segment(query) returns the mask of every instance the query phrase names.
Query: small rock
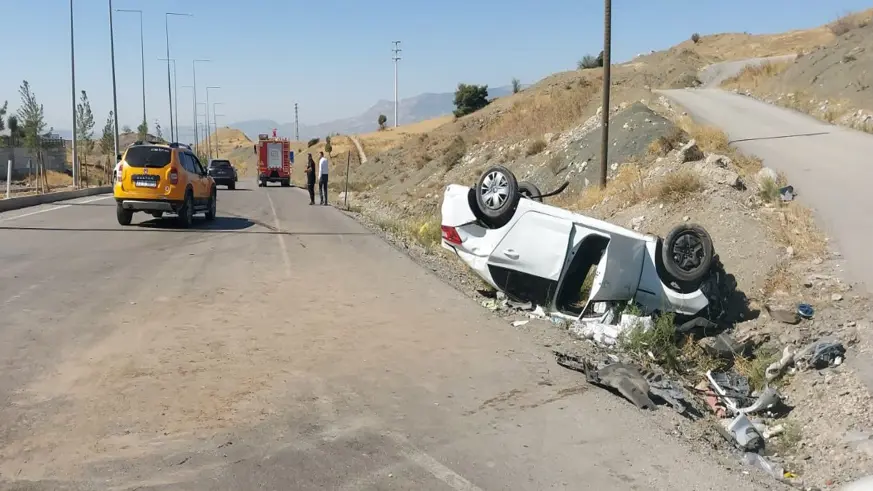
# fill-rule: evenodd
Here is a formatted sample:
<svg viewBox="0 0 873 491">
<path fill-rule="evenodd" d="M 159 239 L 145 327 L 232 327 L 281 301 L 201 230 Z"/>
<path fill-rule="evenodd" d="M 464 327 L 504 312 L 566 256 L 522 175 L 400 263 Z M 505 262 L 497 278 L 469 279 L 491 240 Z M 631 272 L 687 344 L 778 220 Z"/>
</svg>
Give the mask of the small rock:
<svg viewBox="0 0 873 491">
<path fill-rule="evenodd" d="M 843 298 L 843 296 L 842 295 L 838 293 L 835 293 L 831 295 L 831 300 L 835 302 L 841 301 Z"/>
<path fill-rule="evenodd" d="M 707 156 L 705 161 L 707 165 L 714 165 L 726 169 L 733 163 L 729 157 L 717 154 L 711 154 Z"/>
<path fill-rule="evenodd" d="M 794 251 L 793 247 L 789 246 L 786 249 L 786 255 L 789 257 L 793 257 L 794 255 Z"/>
<path fill-rule="evenodd" d="M 848 321 L 846 324 L 847 327 L 854 327 L 856 326 L 856 322 L 854 321 Z"/>
<path fill-rule="evenodd" d="M 684 216 L 683 219 L 683 221 L 688 222 L 690 220 L 690 216 Z"/>
<path fill-rule="evenodd" d="M 645 217 L 643 216 L 640 216 L 632 218 L 631 222 L 631 226 L 633 230 L 638 230 L 641 226 L 645 219 Z"/>
<path fill-rule="evenodd" d="M 821 257 L 817 257 L 812 260 L 812 264 L 817 265 L 819 265 L 823 263 L 823 259 L 819 258 Z"/>
<path fill-rule="evenodd" d="M 678 156 L 680 163 L 684 163 L 689 162 L 703 160 L 705 156 L 701 149 L 697 146 L 696 140 L 693 139 L 679 149 Z"/>
</svg>

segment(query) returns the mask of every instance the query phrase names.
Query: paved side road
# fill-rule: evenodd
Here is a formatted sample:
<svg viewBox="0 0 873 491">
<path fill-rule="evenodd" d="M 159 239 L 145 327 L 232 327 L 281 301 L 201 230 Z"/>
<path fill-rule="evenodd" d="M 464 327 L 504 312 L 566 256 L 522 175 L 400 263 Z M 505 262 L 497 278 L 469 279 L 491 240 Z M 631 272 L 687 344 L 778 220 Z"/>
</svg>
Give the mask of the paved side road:
<svg viewBox="0 0 873 491">
<path fill-rule="evenodd" d="M 134 227 L 117 226 L 112 199 L 94 198 L 0 215 L 0 453 L 0 489 L 37 490 L 130 489 L 147 490 L 344 490 L 377 489 L 455 490 L 634 489 L 747 490 L 762 488 L 674 440 L 670 427 L 605 390 L 587 387 L 581 375 L 559 368 L 547 350 L 533 347 L 523 334 L 504 324 L 334 208 L 307 206 L 307 197 L 296 188 L 257 188 L 249 181 L 235 191 L 219 191 L 219 219 L 184 231 L 152 217 L 136 216 Z"/>
<path fill-rule="evenodd" d="M 798 112 L 764 103 L 749 97 L 714 89 L 670 90 L 661 92 L 682 106 L 699 122 L 720 127 L 728 134 L 733 144 L 744 152 L 756 155 L 768 166 L 785 173 L 799 195 L 798 199 L 814 209 L 823 228 L 836 241 L 838 249 L 843 253 L 850 267 L 847 274 L 852 281 L 865 282 L 869 292 L 873 286 L 873 255 L 869 252 L 873 239 L 873 191 L 873 167 L 869 164 L 873 151 L 873 136 L 822 122 Z"/>
</svg>

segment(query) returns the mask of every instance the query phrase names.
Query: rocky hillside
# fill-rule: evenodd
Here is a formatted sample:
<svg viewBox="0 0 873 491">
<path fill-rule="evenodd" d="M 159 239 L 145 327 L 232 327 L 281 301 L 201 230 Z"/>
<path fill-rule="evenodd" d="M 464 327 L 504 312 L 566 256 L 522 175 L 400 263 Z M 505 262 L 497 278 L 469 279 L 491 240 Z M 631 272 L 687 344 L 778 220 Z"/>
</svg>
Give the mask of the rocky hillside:
<svg viewBox="0 0 873 491">
<path fill-rule="evenodd" d="M 827 26 L 834 37 L 833 41 L 821 46 L 801 52 L 794 61 L 776 63 L 757 68 L 749 68 L 734 78 L 724 82 L 723 87 L 745 93 L 816 116 L 825 121 L 842 124 L 873 132 L 873 73 L 870 69 L 873 64 L 873 9 L 839 19 Z"/>
</svg>

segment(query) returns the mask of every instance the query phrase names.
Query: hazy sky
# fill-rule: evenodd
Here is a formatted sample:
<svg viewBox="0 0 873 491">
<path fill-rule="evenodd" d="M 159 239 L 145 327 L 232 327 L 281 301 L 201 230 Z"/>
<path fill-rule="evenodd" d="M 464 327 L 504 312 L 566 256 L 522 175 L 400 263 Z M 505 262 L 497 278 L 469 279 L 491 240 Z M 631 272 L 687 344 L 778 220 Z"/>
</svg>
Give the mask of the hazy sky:
<svg viewBox="0 0 873 491">
<path fill-rule="evenodd" d="M 197 66 L 198 101 L 205 101 L 205 85 L 222 86 L 211 93 L 211 102 L 221 102 L 219 124 L 263 117 L 283 122 L 293 121 L 293 103 L 299 102 L 301 123 L 315 123 L 357 114 L 379 99 L 393 99 L 392 40 L 401 40 L 400 98 L 424 92 L 451 92 L 459 82 L 507 85 L 514 76 L 529 84 L 553 72 L 571 69 L 583 54 L 600 52 L 602 44 L 603 2 L 598 0 L 446 0 L 425 2 L 420 0 L 328 0 L 304 2 L 293 0 L 114 0 L 114 9 L 144 9 L 147 111 L 150 126 L 157 117 L 165 129 L 169 127 L 166 63 L 156 60 L 166 55 L 164 12 L 191 12 L 195 17 L 170 17 L 170 56 L 177 59 L 180 124 L 192 125 L 192 91 L 181 87 L 192 84 L 192 58 L 207 58 L 214 61 Z M 820 25 L 848 11 L 870 7 L 870 1 L 739 0 L 725 1 L 703 0 L 613 1 L 613 58 L 620 62 L 652 49 L 661 49 L 688 38 L 692 32 L 773 32 Z M 71 128 L 69 0 L 0 0 L 3 34 L 0 58 L 0 103 L 8 99 L 13 112 L 19 106 L 18 86 L 26 78 L 44 105 L 48 124 L 62 130 Z M 111 72 L 107 0 L 74 0 L 77 90 L 88 91 L 100 130 L 111 107 Z M 120 123 L 136 127 L 142 114 L 139 22 L 137 14 L 115 13 L 116 59 Z"/>
</svg>

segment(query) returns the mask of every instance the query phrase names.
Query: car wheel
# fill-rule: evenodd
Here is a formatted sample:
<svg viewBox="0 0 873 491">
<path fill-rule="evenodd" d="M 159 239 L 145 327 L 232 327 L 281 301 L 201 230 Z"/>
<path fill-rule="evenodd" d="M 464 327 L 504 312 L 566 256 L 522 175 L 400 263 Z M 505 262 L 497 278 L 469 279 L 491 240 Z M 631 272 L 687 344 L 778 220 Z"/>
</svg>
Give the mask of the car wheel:
<svg viewBox="0 0 873 491">
<path fill-rule="evenodd" d="M 230 183 L 227 186 L 229 190 L 235 190 L 235 181 Z"/>
<path fill-rule="evenodd" d="M 698 282 L 705 278 L 709 272 L 713 262 L 714 252 L 710 235 L 702 226 L 694 224 L 682 224 L 671 230 L 664 241 L 661 252 L 664 269 L 672 278 L 681 282 Z"/>
<path fill-rule="evenodd" d="M 185 196 L 184 202 L 182 206 L 178 212 L 178 217 L 180 225 L 185 228 L 189 227 L 193 224 L 194 206 L 192 194 L 189 192 Z"/>
<path fill-rule="evenodd" d="M 492 228 L 498 228 L 508 223 L 514 213 L 520 197 L 517 180 L 513 173 L 503 166 L 492 166 L 482 174 L 477 184 L 475 196 L 477 205 L 486 225 Z"/>
<path fill-rule="evenodd" d="M 209 201 L 209 205 L 207 210 L 205 216 L 207 220 L 213 220 L 216 218 L 217 210 L 217 192 L 215 188 L 213 188 L 212 194 Z"/>
<path fill-rule="evenodd" d="M 543 202 L 540 191 L 537 186 L 532 183 L 525 181 L 523 181 L 518 184 L 520 194 L 522 198 L 532 199 L 538 202 Z"/>
<path fill-rule="evenodd" d="M 131 210 L 124 209 L 121 204 L 117 204 L 117 220 L 120 225 L 126 226 L 131 224 L 133 215 L 133 211 Z"/>
<path fill-rule="evenodd" d="M 290 180 L 283 180 L 281 183 L 282 187 L 289 187 L 290 185 Z"/>
</svg>

